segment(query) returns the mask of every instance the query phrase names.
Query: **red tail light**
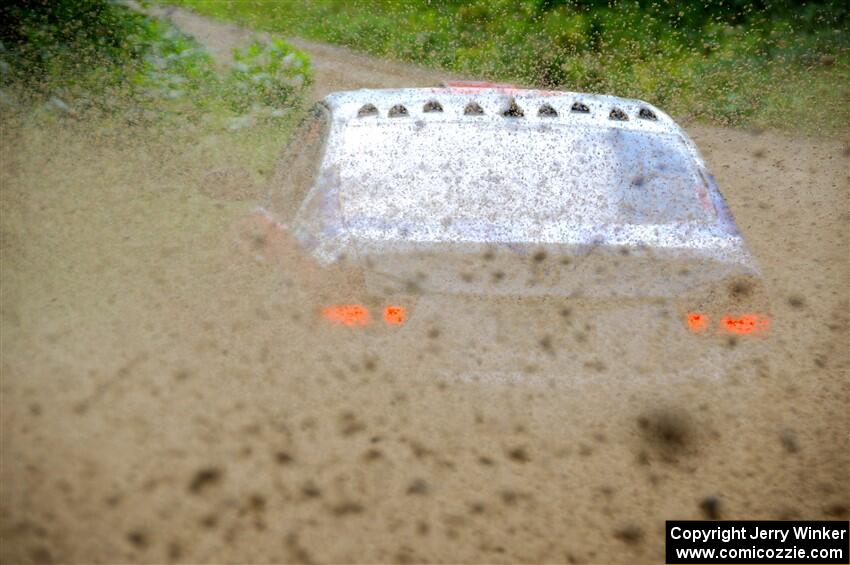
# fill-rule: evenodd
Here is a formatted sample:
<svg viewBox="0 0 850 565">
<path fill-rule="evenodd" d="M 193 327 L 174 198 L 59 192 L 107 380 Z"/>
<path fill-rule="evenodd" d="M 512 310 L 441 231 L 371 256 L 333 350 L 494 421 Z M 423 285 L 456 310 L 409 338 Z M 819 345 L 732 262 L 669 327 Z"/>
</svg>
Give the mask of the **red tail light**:
<svg viewBox="0 0 850 565">
<path fill-rule="evenodd" d="M 688 313 L 687 320 L 688 329 L 692 332 L 697 333 L 705 331 L 709 325 L 709 317 L 703 313 Z"/>
<path fill-rule="evenodd" d="M 321 313 L 324 318 L 335 324 L 349 326 L 365 326 L 371 324 L 371 318 L 369 310 L 365 306 L 358 304 L 344 304 L 342 305 L 335 305 L 324 308 Z M 386 306 L 383 310 L 383 320 L 387 325 L 396 326 L 403 325 L 407 319 L 407 310 L 404 306 L 392 305 Z"/>
<path fill-rule="evenodd" d="M 389 325 L 403 325 L 406 320 L 407 313 L 405 308 L 401 306 L 387 306 L 384 310 L 383 320 Z"/>
<path fill-rule="evenodd" d="M 733 317 L 726 316 L 721 319 L 721 328 L 725 331 L 731 333 L 744 335 L 765 332 L 769 326 L 769 318 L 756 314 L 750 314 L 741 316 Z"/>
<path fill-rule="evenodd" d="M 364 326 L 369 324 L 371 320 L 368 309 L 363 306 L 356 304 L 349 304 L 347 305 L 338 305 L 327 307 L 322 310 L 322 316 L 334 323 L 349 326 Z"/>
<path fill-rule="evenodd" d="M 725 316 L 721 317 L 717 327 L 717 331 L 742 335 L 762 333 L 769 328 L 769 317 L 758 314 L 747 314 L 736 316 Z M 686 316 L 686 324 L 689 330 L 693 333 L 703 333 L 711 327 L 711 319 L 707 314 L 699 312 L 689 312 Z"/>
</svg>

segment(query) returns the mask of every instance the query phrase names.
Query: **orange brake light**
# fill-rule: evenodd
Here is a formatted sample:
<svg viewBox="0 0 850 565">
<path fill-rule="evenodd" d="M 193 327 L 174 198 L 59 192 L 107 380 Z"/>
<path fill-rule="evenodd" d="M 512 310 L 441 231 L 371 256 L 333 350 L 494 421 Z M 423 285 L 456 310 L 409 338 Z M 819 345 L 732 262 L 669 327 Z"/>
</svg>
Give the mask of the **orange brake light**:
<svg viewBox="0 0 850 565">
<path fill-rule="evenodd" d="M 356 304 L 349 304 L 347 305 L 337 305 L 324 308 L 322 312 L 322 316 L 334 323 L 349 326 L 363 326 L 370 323 L 370 317 L 368 309 L 363 306 Z"/>
<path fill-rule="evenodd" d="M 384 309 L 383 320 L 389 325 L 403 325 L 405 322 L 407 313 L 405 308 L 401 306 L 388 306 Z"/>
<path fill-rule="evenodd" d="M 767 317 L 755 314 L 749 314 L 736 317 L 732 317 L 726 316 L 721 319 L 721 328 L 728 332 L 738 334 L 749 334 L 761 332 L 767 330 L 770 321 Z"/>
<path fill-rule="evenodd" d="M 689 331 L 696 333 L 704 331 L 708 328 L 709 320 L 708 315 L 702 313 L 692 312 L 687 314 L 687 323 Z"/>
</svg>

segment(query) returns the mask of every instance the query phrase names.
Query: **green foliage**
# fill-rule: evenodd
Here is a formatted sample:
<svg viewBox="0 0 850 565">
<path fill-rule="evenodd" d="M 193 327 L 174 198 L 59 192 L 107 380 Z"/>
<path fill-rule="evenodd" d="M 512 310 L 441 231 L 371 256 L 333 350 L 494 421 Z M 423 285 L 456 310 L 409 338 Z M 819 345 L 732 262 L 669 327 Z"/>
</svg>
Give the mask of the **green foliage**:
<svg viewBox="0 0 850 565">
<path fill-rule="evenodd" d="M 92 0 L 46 2 L 48 1 L 24 0 L 5 4 L 0 10 L 0 36 L 3 42 L 2 61 L 3 73 L 0 82 L 3 86 L 22 85 L 28 87 L 20 91 L 36 97 L 61 96 L 80 96 L 84 92 L 95 90 L 102 92 L 119 88 L 129 83 L 141 62 L 145 47 L 143 43 L 126 41 L 130 37 L 147 35 L 146 19 L 137 15 L 128 15 L 126 9 L 104 2 Z M 85 99 L 86 105 L 96 105 L 91 100 Z"/>
<path fill-rule="evenodd" d="M 214 103 L 214 94 L 219 79 L 215 71 L 212 57 L 191 38 L 182 33 L 165 21 L 154 18 L 144 18 L 144 23 L 137 32 L 127 37 L 128 44 L 141 46 L 143 53 L 140 63 L 132 64 L 128 79 L 130 94 L 135 105 L 147 108 L 167 109 L 173 112 L 185 114 L 193 113 L 197 110 L 209 109 Z"/>
<path fill-rule="evenodd" d="M 299 97 L 304 88 L 310 81 L 310 66 L 307 57 L 280 39 L 273 39 L 269 42 L 254 40 L 250 45 L 233 51 L 234 61 L 226 84 L 225 95 L 231 107 L 241 112 L 256 105 L 271 107 L 287 106 Z"/>
<path fill-rule="evenodd" d="M 233 129 L 252 124 L 258 119 L 280 118 L 289 109 L 299 105 L 306 86 L 310 81 L 310 67 L 307 57 L 281 40 L 257 41 L 234 53 L 235 62 L 222 76 L 216 70 L 213 59 L 205 49 L 165 20 L 145 16 L 118 5 L 102 1 L 56 2 L 25 0 L 3 7 L 2 49 L 0 53 L 0 103 L 9 104 L 13 99 L 30 107 L 40 107 L 62 115 L 109 114 L 121 113 L 129 123 L 174 118 L 229 120 Z M 250 116 L 233 116 L 250 111 Z"/>
<path fill-rule="evenodd" d="M 407 0 L 282 0 L 274 3 L 261 0 L 177 0 L 201 13 L 238 21 L 250 27 L 347 45 L 377 55 L 435 66 L 476 77 L 514 81 L 522 84 L 634 96 L 654 102 L 676 115 L 741 125 L 761 125 L 839 132 L 850 122 L 850 111 L 846 103 L 850 85 L 850 25 L 846 1 L 813 2 L 731 0 L 702 2 L 581 0 Z M 808 84 L 834 85 L 815 95 Z"/>
<path fill-rule="evenodd" d="M 139 56 L 140 52 L 136 45 L 126 43 L 126 38 L 139 30 L 142 23 L 140 19 L 126 17 L 125 10 L 113 4 L 99 0 L 13 0 L 0 6 L 0 39 L 7 49 L 15 50 L 28 57 L 33 66 L 29 70 L 32 76 L 37 77 L 48 70 L 55 58 L 76 57 L 81 64 L 100 63 L 106 60 L 116 61 Z"/>
</svg>

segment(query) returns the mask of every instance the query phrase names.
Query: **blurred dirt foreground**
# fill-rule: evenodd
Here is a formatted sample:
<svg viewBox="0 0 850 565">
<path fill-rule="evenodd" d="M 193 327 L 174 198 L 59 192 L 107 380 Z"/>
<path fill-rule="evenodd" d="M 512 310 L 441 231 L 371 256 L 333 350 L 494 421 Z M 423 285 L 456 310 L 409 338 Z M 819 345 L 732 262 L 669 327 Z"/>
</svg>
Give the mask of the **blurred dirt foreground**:
<svg viewBox="0 0 850 565">
<path fill-rule="evenodd" d="M 277 268 L 234 253 L 231 227 L 259 194 L 249 176 L 218 171 L 230 149 L 220 136 L 183 134 L 105 135 L 78 124 L 2 129 L 2 494 L 0 559 L 5 563 L 46 562 L 663 562 L 664 519 L 848 518 L 848 147 L 840 142 L 690 125 L 687 130 L 701 148 L 764 272 L 773 302 L 772 335 L 762 352 L 721 375 L 667 382 L 652 371 L 665 352 L 649 351 L 642 366 L 620 370 L 602 342 L 572 340 L 591 320 L 571 320 L 568 329 L 549 328 L 557 354 L 594 358 L 599 380 L 573 382 L 568 374 L 541 381 L 498 383 L 458 381 L 444 372 L 440 327 L 465 322 L 449 313 L 412 350 L 410 363 L 390 363 L 394 353 L 324 328 L 297 308 Z M 312 56 L 316 80 L 313 97 L 342 88 L 435 85 L 445 74 L 364 57 L 336 47 L 293 41 Z M 170 17 L 222 57 L 249 33 L 178 10 Z"/>
</svg>

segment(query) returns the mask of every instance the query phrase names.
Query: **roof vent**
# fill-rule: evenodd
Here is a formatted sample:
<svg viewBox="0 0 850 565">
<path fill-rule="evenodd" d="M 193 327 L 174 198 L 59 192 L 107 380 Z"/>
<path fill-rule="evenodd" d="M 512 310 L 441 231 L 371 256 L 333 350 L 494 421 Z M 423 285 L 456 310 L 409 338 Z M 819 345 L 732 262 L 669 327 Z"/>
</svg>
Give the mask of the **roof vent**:
<svg viewBox="0 0 850 565">
<path fill-rule="evenodd" d="M 544 104 L 540 106 L 538 111 L 538 115 L 542 117 L 557 117 L 558 115 L 557 111 L 549 104 Z"/>
<path fill-rule="evenodd" d="M 620 109 L 615 107 L 611 111 L 609 115 L 609 119 L 617 121 L 628 121 L 628 117 L 625 112 Z"/>
<path fill-rule="evenodd" d="M 511 98 L 507 109 L 502 112 L 503 117 L 510 117 L 514 118 L 519 117 L 524 117 L 524 113 L 522 109 L 517 104 L 515 99 Z"/>
<path fill-rule="evenodd" d="M 589 113 L 590 111 L 588 106 L 581 102 L 574 102 L 571 107 L 571 112 L 580 113 Z"/>
<path fill-rule="evenodd" d="M 656 114 L 647 108 L 641 108 L 639 112 L 639 117 L 643 119 L 651 120 L 655 121 L 657 118 Z"/>
<path fill-rule="evenodd" d="M 427 113 L 434 112 L 443 112 L 443 106 L 437 101 L 433 100 L 425 103 L 423 107 L 423 112 Z"/>
<path fill-rule="evenodd" d="M 408 111 L 405 106 L 399 104 L 394 106 L 389 110 L 388 115 L 390 117 L 403 117 L 408 116 Z"/>
<path fill-rule="evenodd" d="M 464 115 L 483 115 L 484 111 L 482 107 L 475 101 L 468 103 L 464 109 Z"/>
<path fill-rule="evenodd" d="M 378 115 L 378 111 L 376 107 L 372 104 L 364 104 L 359 110 L 357 114 L 358 117 L 374 116 Z"/>
</svg>

